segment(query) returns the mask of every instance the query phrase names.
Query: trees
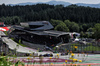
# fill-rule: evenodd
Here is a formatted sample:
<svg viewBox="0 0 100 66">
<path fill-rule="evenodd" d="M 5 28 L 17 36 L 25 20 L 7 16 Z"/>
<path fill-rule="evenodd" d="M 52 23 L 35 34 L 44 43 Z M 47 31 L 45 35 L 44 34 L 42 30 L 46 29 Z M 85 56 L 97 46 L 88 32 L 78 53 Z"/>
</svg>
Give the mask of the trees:
<svg viewBox="0 0 100 66">
<path fill-rule="evenodd" d="M 67 27 L 69 28 L 71 32 L 79 32 L 79 25 L 77 23 L 69 21 L 70 20 L 66 20 L 63 22 L 67 25 L 65 26 L 69 26 Z"/>
<path fill-rule="evenodd" d="M 93 32 L 93 27 L 92 29 L 91 27 L 87 29 L 87 32 Z"/>
<path fill-rule="evenodd" d="M 94 35 L 96 40 L 100 39 L 100 23 L 96 23 L 98 24 L 95 24 L 94 29 Z"/>
<path fill-rule="evenodd" d="M 80 36 L 81 38 L 85 37 L 85 33 L 84 35 L 83 31 L 80 32 Z"/>
<path fill-rule="evenodd" d="M 11 21 L 12 25 L 14 25 L 21 23 L 20 22 L 20 18 L 18 16 L 14 16 L 13 18 L 12 16 L 12 23 Z"/>
<path fill-rule="evenodd" d="M 33 21 L 42 20 L 46 20 L 50 21 L 52 19 L 58 20 L 62 20 L 63 21 L 68 19 L 69 20 L 72 22 L 73 21 L 77 23 L 85 23 L 83 24 L 88 23 L 93 23 L 97 22 L 95 23 L 100 23 L 100 18 L 99 20 L 100 16 L 100 9 L 98 8 L 84 7 L 82 6 L 72 5 L 64 7 L 63 5 L 55 5 L 57 6 L 47 4 L 43 4 L 29 5 L 22 6 L 18 5 L 14 6 L 11 6 L 3 4 L 1 5 L 0 6 L 0 17 L 5 17 L 10 16 L 8 17 L 16 16 L 21 17 L 23 21 Z"/>
<path fill-rule="evenodd" d="M 51 18 L 50 23 L 55 27 L 61 23 L 62 23 L 64 22 L 60 20 L 56 20 L 52 19 Z"/>
<path fill-rule="evenodd" d="M 83 24 L 82 27 L 83 28 L 83 32 L 86 32 L 87 28 L 88 30 L 87 24 Z"/>
<path fill-rule="evenodd" d="M 69 29 L 71 26 L 71 21 L 69 20 L 65 20 L 64 22 Z"/>
<path fill-rule="evenodd" d="M 79 25 L 77 23 L 73 22 L 71 24 L 71 30 L 70 28 L 71 32 L 79 32 Z"/>
<path fill-rule="evenodd" d="M 69 30 L 67 26 L 63 23 L 61 23 L 55 27 L 55 30 L 68 32 Z"/>
<path fill-rule="evenodd" d="M 0 18 L 0 21 L 3 22 L 8 25 L 12 25 L 19 24 L 21 20 L 20 21 L 20 17 L 16 16 L 12 16 L 14 17 L 4 17 Z"/>
<path fill-rule="evenodd" d="M 90 38 L 94 38 L 93 35 L 93 28 L 91 27 L 87 29 L 87 37 Z"/>
<path fill-rule="evenodd" d="M 54 27 L 55 30 L 68 32 L 69 30 L 65 23 L 63 21 L 59 20 L 57 20 L 51 19 L 50 22 Z"/>
</svg>

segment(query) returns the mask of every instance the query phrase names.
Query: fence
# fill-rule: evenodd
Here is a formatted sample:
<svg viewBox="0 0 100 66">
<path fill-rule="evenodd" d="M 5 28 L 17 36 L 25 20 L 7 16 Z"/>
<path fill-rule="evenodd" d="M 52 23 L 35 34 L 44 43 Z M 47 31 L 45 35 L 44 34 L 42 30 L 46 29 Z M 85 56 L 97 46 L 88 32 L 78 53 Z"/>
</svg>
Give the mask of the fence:
<svg viewBox="0 0 100 66">
<path fill-rule="evenodd" d="M 82 52 L 89 53 L 100 53 L 100 44 L 98 43 L 90 43 L 84 44 L 77 42 L 73 43 L 62 44 L 60 47 L 59 50 L 60 52 L 61 50 L 64 51 L 68 50 L 74 52 L 78 53 Z"/>
</svg>

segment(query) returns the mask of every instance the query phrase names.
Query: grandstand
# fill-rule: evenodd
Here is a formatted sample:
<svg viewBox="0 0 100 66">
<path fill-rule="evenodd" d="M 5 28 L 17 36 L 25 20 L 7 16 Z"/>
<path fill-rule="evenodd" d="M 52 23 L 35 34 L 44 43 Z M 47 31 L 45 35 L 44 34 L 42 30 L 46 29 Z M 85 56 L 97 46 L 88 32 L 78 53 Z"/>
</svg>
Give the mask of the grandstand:
<svg viewBox="0 0 100 66">
<path fill-rule="evenodd" d="M 22 40 L 20 41 L 24 44 L 26 42 L 27 42 L 27 46 L 29 46 L 31 42 L 31 46 L 32 48 L 32 43 L 34 47 L 36 45 L 40 45 L 44 46 L 44 45 L 52 48 L 56 46 L 57 44 L 68 43 L 69 41 L 69 33 L 65 32 L 57 31 L 53 30 L 53 26 L 47 21 L 37 21 L 35 22 L 24 22 L 20 24 L 22 25 L 19 26 L 15 25 L 17 26 L 13 26 L 9 29 L 8 33 L 9 37 L 11 37 L 15 39 L 17 41 Z"/>
</svg>

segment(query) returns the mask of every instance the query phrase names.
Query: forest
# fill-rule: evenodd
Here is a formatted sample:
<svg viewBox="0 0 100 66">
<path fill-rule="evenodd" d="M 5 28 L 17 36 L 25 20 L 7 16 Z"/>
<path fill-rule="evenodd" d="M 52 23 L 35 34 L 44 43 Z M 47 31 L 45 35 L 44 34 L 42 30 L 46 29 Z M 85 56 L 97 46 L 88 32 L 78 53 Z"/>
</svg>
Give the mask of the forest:
<svg viewBox="0 0 100 66">
<path fill-rule="evenodd" d="M 20 5 L 12 6 L 3 4 L 1 5 L 0 6 L 0 22 L 4 22 L 7 25 L 17 25 L 21 22 L 36 21 L 50 21 L 52 25 L 53 25 L 55 30 L 64 31 L 69 32 L 67 31 L 74 32 L 79 32 L 83 34 L 88 31 L 93 32 L 93 28 L 96 27 L 93 25 L 100 24 L 100 10 L 99 8 L 83 7 L 85 6 L 70 5 L 65 7 L 62 5 L 55 5 L 57 6 L 46 4 L 40 4 L 32 5 L 18 6 Z"/>
<path fill-rule="evenodd" d="M 100 23 L 100 9 L 98 8 L 85 7 L 83 6 L 72 5 L 65 7 L 63 5 L 59 5 L 53 6 L 55 5 L 42 4 L 30 5 L 22 6 L 18 6 L 20 5 L 12 6 L 3 4 L 1 5 L 0 6 L 0 18 L 6 17 L 10 17 L 17 16 L 19 17 L 21 21 L 40 21 L 44 20 L 49 21 L 52 19 L 59 20 L 63 20 L 61 21 L 68 20 L 73 21 L 80 24 L 83 23 Z"/>
</svg>

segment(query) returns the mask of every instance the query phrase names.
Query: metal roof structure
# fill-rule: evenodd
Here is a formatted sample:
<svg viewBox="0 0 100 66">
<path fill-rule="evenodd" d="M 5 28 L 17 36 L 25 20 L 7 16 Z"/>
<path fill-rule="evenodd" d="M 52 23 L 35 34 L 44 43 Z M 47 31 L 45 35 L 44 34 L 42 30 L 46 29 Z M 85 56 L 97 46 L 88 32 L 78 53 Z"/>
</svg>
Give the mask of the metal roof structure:
<svg viewBox="0 0 100 66">
<path fill-rule="evenodd" d="M 26 28 L 29 28 L 29 30 L 47 30 L 55 28 L 47 21 L 34 21 L 36 22 L 32 21 L 30 22 L 24 22 L 20 23 L 21 25 L 22 26 Z"/>
<path fill-rule="evenodd" d="M 66 35 L 70 33 L 59 31 L 52 30 L 49 30 L 45 31 L 25 31 L 33 34 L 42 35 L 54 36 L 59 37 L 61 35 Z"/>
<path fill-rule="evenodd" d="M 69 34 L 69 32 L 65 32 L 53 30 L 42 30 L 44 31 L 40 30 L 36 31 L 30 30 L 32 31 L 28 30 L 27 30 L 20 26 L 13 26 L 13 28 L 19 30 L 29 33 L 39 35 L 43 35 L 54 36 L 59 37 L 61 35 L 65 35 Z"/>
<path fill-rule="evenodd" d="M 61 35 L 65 35 L 69 34 L 69 32 L 65 32 L 53 30 L 50 30 L 54 27 L 47 21 L 35 21 L 37 22 L 33 22 L 21 23 L 21 26 L 12 26 L 13 28 L 19 30 L 29 33 L 39 35 L 45 35 L 59 37 Z M 39 25 L 44 25 L 41 27 L 33 28 L 28 27 L 30 28 L 27 27 L 31 25 L 32 25 L 34 27 L 36 24 L 36 26 Z M 25 26 L 26 23 L 26 28 Z"/>
</svg>

